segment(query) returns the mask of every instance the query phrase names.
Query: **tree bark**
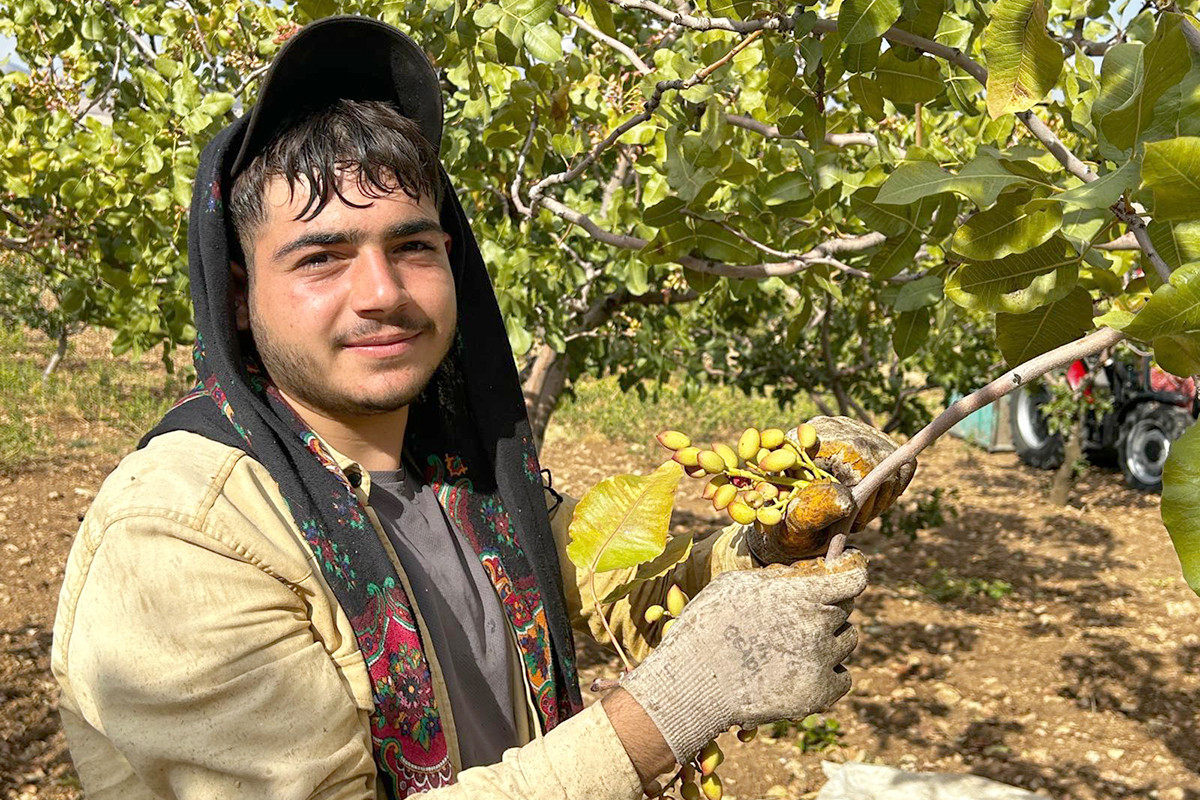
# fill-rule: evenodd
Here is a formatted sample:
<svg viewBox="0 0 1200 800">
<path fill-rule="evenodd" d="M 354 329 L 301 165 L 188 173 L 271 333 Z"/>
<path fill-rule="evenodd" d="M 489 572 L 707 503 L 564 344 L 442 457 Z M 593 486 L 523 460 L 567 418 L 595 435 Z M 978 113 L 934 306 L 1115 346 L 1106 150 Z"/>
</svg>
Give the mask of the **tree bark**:
<svg viewBox="0 0 1200 800">
<path fill-rule="evenodd" d="M 49 379 L 65 355 L 68 347 L 68 334 L 65 328 L 58 334 L 57 347 L 55 352 L 51 357 L 42 375 L 43 382 Z"/>
<path fill-rule="evenodd" d="M 528 415 L 533 434 L 535 446 L 540 450 L 550 418 L 558 403 L 566 383 L 568 362 L 566 354 L 557 353 L 551 346 L 543 344 L 539 350 L 528 375 L 522 385 L 522 389 Z"/>
<path fill-rule="evenodd" d="M 1061 506 L 1067 505 L 1069 500 L 1075 477 L 1075 466 L 1082 457 L 1082 444 L 1085 433 L 1084 423 L 1087 411 L 1087 405 L 1081 400 L 1080 408 L 1071 432 L 1064 445 L 1064 458 L 1062 463 L 1055 473 L 1051 488 L 1049 499 L 1051 504 Z"/>
</svg>

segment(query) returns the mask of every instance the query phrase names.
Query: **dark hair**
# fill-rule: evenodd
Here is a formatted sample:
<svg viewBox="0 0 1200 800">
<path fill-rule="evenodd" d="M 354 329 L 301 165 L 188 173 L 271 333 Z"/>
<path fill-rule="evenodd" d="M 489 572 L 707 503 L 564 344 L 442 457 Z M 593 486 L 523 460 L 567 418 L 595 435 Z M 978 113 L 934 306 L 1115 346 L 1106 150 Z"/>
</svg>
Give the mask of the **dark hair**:
<svg viewBox="0 0 1200 800">
<path fill-rule="evenodd" d="M 309 198 L 296 219 L 313 218 L 322 211 L 334 194 L 346 204 L 355 206 L 343 195 L 341 183 L 346 176 L 355 175 L 359 189 L 366 197 L 381 197 L 400 189 L 415 200 L 429 195 L 440 212 L 443 194 L 437 153 L 413 121 L 403 116 L 392 104 L 382 101 L 359 101 L 342 99 L 321 110 L 304 114 L 280 129 L 265 147 L 234 180 L 229 206 L 231 218 L 244 263 L 252 254 L 252 235 L 265 221 L 264 193 L 270 180 L 277 176 L 285 178 L 293 195 L 301 178 L 307 181 Z"/>
</svg>

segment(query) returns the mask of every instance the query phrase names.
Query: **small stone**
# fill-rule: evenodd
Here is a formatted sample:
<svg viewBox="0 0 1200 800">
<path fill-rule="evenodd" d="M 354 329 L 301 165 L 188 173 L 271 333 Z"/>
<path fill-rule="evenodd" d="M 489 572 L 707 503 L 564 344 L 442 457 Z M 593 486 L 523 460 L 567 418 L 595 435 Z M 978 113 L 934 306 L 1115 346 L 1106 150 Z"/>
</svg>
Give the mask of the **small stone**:
<svg viewBox="0 0 1200 800">
<path fill-rule="evenodd" d="M 48 493 L 47 498 L 52 501 L 61 499 L 63 496 L 61 492 L 55 490 Z"/>
<path fill-rule="evenodd" d="M 85 488 L 77 487 L 73 489 L 74 495 L 87 499 L 93 499 L 95 496 L 95 492 Z"/>
<path fill-rule="evenodd" d="M 1121 748 L 1111 748 L 1107 750 L 1107 754 L 1110 759 L 1117 760 L 1121 758 L 1125 754 L 1125 750 Z"/>
<path fill-rule="evenodd" d="M 1092 764 L 1097 764 L 1101 761 L 1102 757 L 1097 751 L 1090 750 L 1085 753 L 1085 760 Z"/>
</svg>

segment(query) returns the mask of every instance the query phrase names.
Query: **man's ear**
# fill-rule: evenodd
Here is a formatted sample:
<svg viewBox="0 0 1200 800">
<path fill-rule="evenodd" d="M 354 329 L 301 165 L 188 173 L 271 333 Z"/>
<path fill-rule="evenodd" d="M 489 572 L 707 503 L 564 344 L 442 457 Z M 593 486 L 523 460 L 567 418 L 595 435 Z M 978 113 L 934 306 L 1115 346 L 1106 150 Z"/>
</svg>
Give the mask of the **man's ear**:
<svg viewBox="0 0 1200 800">
<path fill-rule="evenodd" d="M 250 322 L 248 292 L 249 292 L 247 271 L 238 262 L 230 260 L 230 271 L 233 278 L 231 287 L 236 325 L 239 331 L 248 331 L 250 327 Z"/>
</svg>

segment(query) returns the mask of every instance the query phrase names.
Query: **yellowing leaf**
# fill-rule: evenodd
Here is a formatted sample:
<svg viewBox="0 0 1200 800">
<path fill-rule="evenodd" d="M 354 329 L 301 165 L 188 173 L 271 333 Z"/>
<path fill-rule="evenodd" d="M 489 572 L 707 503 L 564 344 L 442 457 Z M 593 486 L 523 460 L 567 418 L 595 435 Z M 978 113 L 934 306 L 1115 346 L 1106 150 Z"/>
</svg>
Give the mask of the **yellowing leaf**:
<svg viewBox="0 0 1200 800">
<path fill-rule="evenodd" d="M 567 550 L 568 558 L 580 569 L 599 572 L 632 567 L 656 558 L 664 552 L 676 489 L 684 471 L 679 464 L 669 460 L 649 476 L 621 475 L 604 479 L 585 494 L 575 508 L 569 531 L 571 540 Z"/>
<path fill-rule="evenodd" d="M 1061 46 L 1051 38 L 1046 29 L 1047 13 L 1042 0 L 998 0 L 991 10 L 992 18 L 984 33 L 983 50 L 985 65 L 989 71 L 987 83 L 987 107 L 992 118 L 1030 109 L 1051 91 L 1062 69 L 1064 58 Z"/>
<path fill-rule="evenodd" d="M 1192 221 L 1200 219 L 1200 137 L 1180 137 L 1146 144 L 1142 170 L 1143 186 L 1152 190 L 1154 201 L 1153 215 L 1155 220 L 1175 220 Z"/>
</svg>

